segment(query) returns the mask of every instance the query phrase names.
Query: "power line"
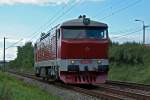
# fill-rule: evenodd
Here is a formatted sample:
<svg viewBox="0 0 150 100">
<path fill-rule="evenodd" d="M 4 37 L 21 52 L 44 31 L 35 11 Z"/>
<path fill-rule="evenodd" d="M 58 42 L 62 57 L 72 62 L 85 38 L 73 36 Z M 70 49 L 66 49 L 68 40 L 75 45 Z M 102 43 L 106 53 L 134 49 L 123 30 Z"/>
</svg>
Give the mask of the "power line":
<svg viewBox="0 0 150 100">
<path fill-rule="evenodd" d="M 117 10 L 110 14 L 100 19 L 100 20 L 105 19 L 112 16 L 116 14 L 129 8 L 134 6 L 143 0 L 138 0 L 122 8 Z"/>
<path fill-rule="evenodd" d="M 82 1 L 84 0 L 79 0 L 81 1 L 76 2 L 78 1 L 73 2 L 75 3 L 73 4 L 67 9 L 65 9 L 67 10 L 59 14 L 59 16 L 58 16 L 48 25 L 49 26 L 45 28 L 49 28 L 51 25 L 64 16 L 76 6 Z"/>
<path fill-rule="evenodd" d="M 136 33 L 142 31 L 142 29 L 140 29 L 135 31 L 134 31 L 126 34 L 114 37 L 111 37 L 111 39 L 114 39 L 123 37 L 128 36 L 134 33 Z"/>
<path fill-rule="evenodd" d="M 45 26 L 52 20 L 54 19 L 57 14 L 62 10 L 63 10 L 68 6 L 64 6 L 59 10 L 57 11 L 59 12 L 57 12 L 46 22 L 44 22 L 46 23 L 42 25 L 36 30 L 38 31 L 32 32 L 34 33 L 30 36 L 28 36 L 32 38 L 27 41 L 31 41 L 34 37 L 34 34 L 35 36 L 37 32 L 38 33 L 40 29 L 41 29 Z"/>
<path fill-rule="evenodd" d="M 75 4 L 73 4 L 67 9 L 65 9 L 67 10 L 59 14 L 59 16 L 55 17 L 55 19 L 49 24 L 47 28 L 49 27 L 55 22 L 65 15 L 70 11 L 82 1 L 83 0 L 77 2 L 77 1 L 72 2 Z"/>
<path fill-rule="evenodd" d="M 19 43 L 24 39 L 21 39 L 11 45 L 4 50 L 6 50 L 10 48 L 15 46 L 15 45 Z"/>
<path fill-rule="evenodd" d="M 111 38 L 111 40 L 114 40 L 112 41 L 116 40 L 116 41 L 121 39 L 121 41 L 126 40 L 123 42 L 127 41 L 141 41 L 140 36 L 136 37 L 138 36 L 130 36 L 134 33 L 136 33 L 141 31 L 143 30 L 139 30 L 126 34 L 116 37 Z M 138 40 L 136 40 L 136 39 L 137 39 Z"/>
<path fill-rule="evenodd" d="M 114 37 L 111 38 L 120 38 L 131 35 L 134 33 L 136 33 L 142 31 L 142 29 L 138 30 L 137 30 L 126 34 Z"/>
<path fill-rule="evenodd" d="M 64 12 L 60 11 L 58 11 L 63 13 L 59 13 L 61 14 L 57 17 L 54 16 L 58 14 L 56 13 L 51 20 L 51 23 L 49 25 L 48 24 L 46 28 L 48 28 L 51 24 L 52 26 L 52 23 L 53 23 L 59 19 L 66 14 L 71 10 L 74 8 L 72 7 L 74 7 L 80 2 L 82 1 L 77 1 L 79 2 L 75 1 L 75 3 L 69 8 Z M 36 34 L 30 38 L 32 39 L 27 40 L 30 41 L 34 39 L 32 38 L 34 38 L 38 35 L 36 33 L 38 32 L 33 33 Z M 65 8 L 66 8 L 66 7 L 65 6 Z M 61 10 L 62 10 L 62 9 L 61 8 Z M 52 20 L 53 20 L 54 21 L 52 21 Z"/>
<path fill-rule="evenodd" d="M 39 29 L 45 26 L 51 21 L 51 23 L 49 25 L 50 25 L 61 17 L 64 16 L 65 14 L 68 13 L 73 7 L 75 7 L 75 6 L 77 3 L 73 4 L 70 8 L 65 11 L 66 11 L 60 14 L 60 16 L 57 17 L 55 17 L 57 15 L 57 13 L 61 12 L 61 10 L 63 10 L 68 7 L 67 6 L 64 6 L 62 9 L 59 10 L 57 13 L 54 14 L 54 16 L 50 20 L 48 20 L 48 22 L 45 23 L 43 26 L 40 27 Z M 12 47 L 14 47 L 15 45 L 18 44 L 20 41 L 22 41 L 22 39 L 14 43 L 5 49 L 6 50 Z M 31 39 L 29 39 L 28 41 L 31 41 L 32 39 L 38 35 L 36 34 L 37 32 L 34 32 L 33 34 L 32 37 L 30 35 Z M 52 21 L 53 19 L 54 21 Z M 76 2 L 76 1 L 75 1 Z M 79 3 L 79 2 L 78 3 Z"/>
<path fill-rule="evenodd" d="M 106 8 L 104 8 L 100 9 L 100 12 L 94 16 L 93 15 L 94 18 L 100 15 L 98 14 L 100 13 L 104 13 L 104 11 L 108 11 L 109 9 L 113 10 L 111 9 L 114 8 L 112 2 L 109 7 L 108 5 Z M 116 6 L 117 3 L 117 6 L 122 4 L 123 3 L 122 0 L 119 0 L 119 1 L 115 3 L 115 8 Z M 111 4 L 112 4 L 112 5 L 111 6 Z"/>
<path fill-rule="evenodd" d="M 118 35 L 120 35 L 120 33 L 127 33 L 135 30 L 139 28 L 140 27 L 135 27 L 137 28 L 133 28 L 122 30 L 120 30 L 116 32 L 109 32 L 109 34 Z"/>
</svg>

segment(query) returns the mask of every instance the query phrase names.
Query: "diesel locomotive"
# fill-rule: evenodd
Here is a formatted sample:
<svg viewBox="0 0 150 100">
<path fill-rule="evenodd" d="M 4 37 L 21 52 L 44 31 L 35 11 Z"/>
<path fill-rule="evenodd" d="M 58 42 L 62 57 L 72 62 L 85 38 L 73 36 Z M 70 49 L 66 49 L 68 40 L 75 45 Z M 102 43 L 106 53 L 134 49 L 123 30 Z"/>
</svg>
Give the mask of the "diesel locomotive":
<svg viewBox="0 0 150 100">
<path fill-rule="evenodd" d="M 45 34 L 42 34 L 40 38 L 36 41 L 34 48 L 35 60 L 35 74 L 45 79 L 61 80 L 63 82 L 69 84 L 94 84 L 103 83 L 106 81 L 108 74 L 109 69 L 108 52 L 109 39 L 108 32 L 108 28 L 107 24 L 92 20 L 84 15 L 83 16 L 79 16 L 79 18 L 77 19 L 70 20 L 62 23 L 56 26 L 49 31 Z"/>
</svg>

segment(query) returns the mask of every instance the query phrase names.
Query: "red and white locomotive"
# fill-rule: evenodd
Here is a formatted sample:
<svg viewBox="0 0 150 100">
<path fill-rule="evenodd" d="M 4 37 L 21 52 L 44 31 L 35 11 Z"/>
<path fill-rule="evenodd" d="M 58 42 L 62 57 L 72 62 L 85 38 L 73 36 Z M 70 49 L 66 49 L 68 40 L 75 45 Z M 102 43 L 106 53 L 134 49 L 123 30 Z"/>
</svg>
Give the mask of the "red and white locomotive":
<svg viewBox="0 0 150 100">
<path fill-rule="evenodd" d="M 91 20 L 85 16 L 79 16 L 79 18 L 73 20 L 67 21 L 57 26 L 50 30 L 47 34 L 43 35 L 42 34 L 40 38 L 35 44 L 35 71 L 36 75 L 45 78 L 49 79 L 49 78 L 63 81 L 64 83 L 73 84 L 92 84 L 103 83 L 106 81 L 108 73 L 109 68 L 108 55 L 108 47 L 109 43 L 108 32 L 108 28 L 107 24 Z"/>
</svg>

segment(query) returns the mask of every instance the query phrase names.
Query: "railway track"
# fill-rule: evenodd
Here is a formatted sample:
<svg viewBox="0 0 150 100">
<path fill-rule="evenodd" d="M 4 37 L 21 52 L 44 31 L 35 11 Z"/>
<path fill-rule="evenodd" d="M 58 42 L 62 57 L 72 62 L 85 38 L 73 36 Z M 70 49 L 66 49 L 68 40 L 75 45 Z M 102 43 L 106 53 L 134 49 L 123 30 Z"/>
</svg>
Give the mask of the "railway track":
<svg viewBox="0 0 150 100">
<path fill-rule="evenodd" d="M 122 88 L 125 87 L 123 88 L 129 87 L 133 89 L 137 89 L 145 91 L 150 91 L 150 85 L 139 84 L 135 83 L 124 82 L 118 81 L 111 81 L 109 80 L 105 83 L 107 84 L 117 86 L 115 85 L 122 87 Z"/>
<path fill-rule="evenodd" d="M 9 73 L 11 73 L 23 76 L 24 77 L 31 78 L 39 81 L 42 82 L 57 86 L 58 87 L 63 89 L 63 88 L 75 91 L 81 93 L 89 95 L 95 97 L 99 98 L 101 100 L 150 100 L 150 90 L 148 85 L 135 84 L 135 86 L 134 87 L 134 83 L 129 83 L 113 81 L 107 81 L 106 84 L 102 84 L 94 86 L 94 88 L 92 85 L 92 88 L 86 87 L 79 86 L 81 87 L 71 85 L 67 85 L 59 82 L 45 81 L 41 78 L 35 77 L 34 74 L 14 72 L 15 71 L 9 71 Z"/>
<path fill-rule="evenodd" d="M 144 91 L 136 89 L 128 88 L 130 87 L 122 88 L 119 86 L 115 86 L 104 84 L 102 84 L 98 86 L 98 90 L 104 91 L 103 90 L 113 93 L 120 95 L 122 95 L 128 97 L 134 98 L 136 100 L 150 100 L 150 91 Z"/>
</svg>

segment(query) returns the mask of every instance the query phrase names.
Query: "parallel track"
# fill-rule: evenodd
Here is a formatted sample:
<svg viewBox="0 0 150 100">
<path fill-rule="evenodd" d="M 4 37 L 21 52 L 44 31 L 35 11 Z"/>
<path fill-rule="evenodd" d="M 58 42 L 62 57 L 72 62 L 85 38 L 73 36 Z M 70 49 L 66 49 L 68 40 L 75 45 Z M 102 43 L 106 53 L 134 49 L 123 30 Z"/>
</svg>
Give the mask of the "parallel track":
<svg viewBox="0 0 150 100">
<path fill-rule="evenodd" d="M 142 85 L 138 85 L 138 88 L 134 88 L 137 86 L 136 85 L 138 84 L 133 85 L 135 84 L 130 85 L 128 84 L 130 83 L 125 83 L 124 81 L 123 85 L 121 82 L 116 83 L 118 82 L 111 81 L 107 81 L 106 84 L 104 84 L 96 85 L 95 88 L 91 89 L 80 87 L 69 85 L 64 84 L 59 82 L 45 81 L 40 78 L 36 77 L 32 74 L 18 73 L 20 72 L 9 71 L 9 73 L 11 73 L 19 75 L 25 77 L 34 79 L 44 83 L 48 83 L 49 84 L 54 85 L 60 88 L 63 88 L 75 91 L 81 93 L 96 97 L 100 99 L 101 100 L 150 100 L 150 90 L 145 87 L 148 87 L 149 89 L 149 86 Z M 137 89 L 138 92 L 137 93 L 135 89 Z M 120 88 L 123 87 L 124 87 L 124 89 Z M 134 91 L 130 91 L 132 90 L 134 89 Z M 133 87 L 134 87 L 133 89 L 132 87 Z M 144 90 L 144 94 L 143 92 Z M 126 89 L 127 88 L 129 89 Z"/>
<path fill-rule="evenodd" d="M 150 85 L 139 84 L 135 83 L 128 82 L 114 81 L 108 80 L 106 83 L 106 84 L 115 85 L 122 87 L 129 87 L 135 89 L 137 89 L 145 91 L 150 91 Z"/>
</svg>

